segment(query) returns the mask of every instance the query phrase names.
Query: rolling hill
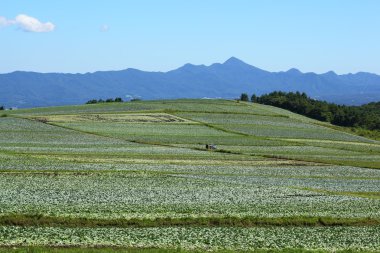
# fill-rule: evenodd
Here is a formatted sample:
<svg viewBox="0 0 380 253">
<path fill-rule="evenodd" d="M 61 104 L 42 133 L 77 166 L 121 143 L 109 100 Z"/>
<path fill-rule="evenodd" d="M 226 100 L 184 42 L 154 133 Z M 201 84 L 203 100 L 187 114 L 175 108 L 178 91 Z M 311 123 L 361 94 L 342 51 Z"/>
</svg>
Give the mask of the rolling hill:
<svg viewBox="0 0 380 253">
<path fill-rule="evenodd" d="M 101 71 L 93 73 L 79 74 L 45 73 L 23 72 L 19 71 L 0 75 L 0 103 L 8 107 L 34 107 L 59 105 L 82 104 L 91 99 L 98 98 L 134 96 L 146 99 L 201 98 L 205 97 L 216 98 L 237 98 L 241 92 L 255 93 L 259 95 L 276 90 L 287 91 L 301 91 L 316 99 L 343 104 L 353 104 L 357 105 L 380 100 L 380 76 L 373 74 L 361 72 L 356 74 L 338 75 L 333 72 L 323 74 L 303 73 L 296 69 L 291 69 L 285 72 L 269 72 L 247 64 L 236 58 L 232 57 L 222 64 L 216 63 L 209 66 L 187 64 L 177 69 L 166 72 L 148 72 L 130 68 L 125 70 L 117 71 Z"/>
<path fill-rule="evenodd" d="M 359 252 L 380 250 L 380 218 L 380 142 L 350 134 L 346 130 L 275 107 L 227 100 L 193 99 L 146 101 L 24 109 L 3 112 L 0 123 L 0 252 L 24 252 L 32 250 L 15 247 L 47 246 L 32 252 L 48 252 L 57 247 L 56 252 L 108 252 L 115 250 L 141 252 L 176 252 L 180 249 L 192 252 L 226 250 L 252 252 L 285 252 L 302 252 L 306 250 Z M 207 150 L 205 144 L 216 144 L 216 150 Z M 102 247 L 112 247 L 109 251 Z"/>
</svg>

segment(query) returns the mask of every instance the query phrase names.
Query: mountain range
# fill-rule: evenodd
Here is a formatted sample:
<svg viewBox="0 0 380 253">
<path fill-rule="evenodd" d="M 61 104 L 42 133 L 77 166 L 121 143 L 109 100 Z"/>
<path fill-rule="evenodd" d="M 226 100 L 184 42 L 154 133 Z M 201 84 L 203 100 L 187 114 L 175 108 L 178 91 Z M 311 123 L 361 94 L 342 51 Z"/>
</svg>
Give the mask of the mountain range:
<svg viewBox="0 0 380 253">
<path fill-rule="evenodd" d="M 380 100 L 380 75 L 363 72 L 352 74 L 338 75 L 331 71 L 323 74 L 309 73 L 303 73 L 296 69 L 291 69 L 285 72 L 269 72 L 250 65 L 236 58 L 232 57 L 223 63 L 216 63 L 209 66 L 187 64 L 177 69 L 166 72 L 149 72 L 130 68 L 118 71 L 100 71 L 92 73 L 78 74 L 52 73 L 42 73 L 18 71 L 0 75 L 0 105 L 17 108 L 77 104 L 82 104 L 91 99 L 122 97 L 123 99 L 134 97 L 145 99 L 202 98 L 237 98 L 243 92 L 250 94 L 254 93 L 259 95 L 273 91 L 295 91 L 306 92 L 310 97 L 340 104 L 357 105 Z"/>
</svg>

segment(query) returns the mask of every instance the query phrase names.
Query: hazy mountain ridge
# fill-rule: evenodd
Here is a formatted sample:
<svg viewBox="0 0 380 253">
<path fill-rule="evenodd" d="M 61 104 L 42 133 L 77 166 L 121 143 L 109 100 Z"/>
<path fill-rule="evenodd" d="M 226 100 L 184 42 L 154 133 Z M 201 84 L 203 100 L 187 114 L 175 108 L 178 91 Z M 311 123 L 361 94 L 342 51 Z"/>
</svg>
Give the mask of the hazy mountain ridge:
<svg viewBox="0 0 380 253">
<path fill-rule="evenodd" d="M 380 75 L 362 72 L 352 74 L 338 75 L 331 71 L 323 74 L 303 73 L 296 69 L 291 69 L 285 72 L 271 72 L 260 69 L 245 63 L 237 58 L 232 57 L 222 64 L 216 63 L 209 66 L 187 64 L 177 69 L 166 72 L 148 72 L 130 68 L 118 71 L 100 71 L 92 73 L 80 74 L 42 73 L 18 71 L 6 74 L 0 74 L 0 103 L 8 107 L 25 107 L 76 104 L 81 104 L 93 98 L 124 97 L 128 95 L 139 96 L 145 99 L 176 98 L 195 98 L 210 97 L 233 98 L 238 97 L 241 92 L 255 93 L 259 95 L 276 90 L 289 91 L 300 91 L 305 92 L 312 97 L 338 103 L 351 104 L 361 104 L 373 101 L 380 101 Z"/>
</svg>

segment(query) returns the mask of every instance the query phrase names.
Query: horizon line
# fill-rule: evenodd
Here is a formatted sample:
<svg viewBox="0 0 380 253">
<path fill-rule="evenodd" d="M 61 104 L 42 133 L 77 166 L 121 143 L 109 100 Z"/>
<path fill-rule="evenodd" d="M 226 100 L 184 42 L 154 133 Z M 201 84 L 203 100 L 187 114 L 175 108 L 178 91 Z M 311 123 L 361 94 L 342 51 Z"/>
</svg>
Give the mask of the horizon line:
<svg viewBox="0 0 380 253">
<path fill-rule="evenodd" d="M 274 71 L 270 71 L 259 68 L 244 61 L 236 57 L 232 56 L 223 62 L 218 62 L 212 63 L 208 65 L 202 64 L 198 64 L 186 63 L 176 68 L 170 70 L 164 71 L 145 70 L 139 69 L 133 67 L 129 67 L 124 69 L 104 70 L 100 70 L 84 72 L 55 72 L 57 71 L 49 72 L 44 72 L 24 70 L 17 70 L 9 72 L 1 73 L 0 74 L 1 75 L 13 74 L 19 72 L 25 73 L 48 74 L 58 74 L 79 75 L 94 74 L 100 72 L 118 72 L 122 71 L 135 70 L 143 72 L 152 73 L 167 73 L 173 71 L 178 70 L 185 67 L 189 65 L 196 67 L 210 67 L 214 65 L 224 65 L 230 61 L 234 61 L 243 63 L 249 66 L 257 69 L 263 71 L 270 73 L 284 73 L 292 71 L 300 72 L 298 73 L 303 74 L 314 74 L 318 75 L 331 74 L 339 76 L 350 75 L 354 75 L 362 73 L 375 75 L 380 76 L 380 74 L 371 72 L 363 71 L 343 73 L 337 73 L 333 70 L 325 72 L 319 73 L 312 71 L 307 72 L 303 72 L 297 68 L 293 67 L 286 70 Z"/>
</svg>

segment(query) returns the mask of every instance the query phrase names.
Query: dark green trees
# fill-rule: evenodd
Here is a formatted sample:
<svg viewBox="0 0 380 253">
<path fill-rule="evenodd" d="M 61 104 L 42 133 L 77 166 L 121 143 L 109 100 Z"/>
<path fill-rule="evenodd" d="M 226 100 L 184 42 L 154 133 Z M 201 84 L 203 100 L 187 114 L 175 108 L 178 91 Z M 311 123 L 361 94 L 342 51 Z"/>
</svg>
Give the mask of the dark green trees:
<svg viewBox="0 0 380 253">
<path fill-rule="evenodd" d="M 254 93 L 251 97 L 251 101 L 252 103 L 256 103 L 257 101 L 257 97 Z"/>
<path fill-rule="evenodd" d="M 322 121 L 330 122 L 336 125 L 351 127 L 359 127 L 371 130 L 380 130 L 380 102 L 359 106 L 352 106 L 338 105 L 324 101 L 319 101 L 308 97 L 305 93 L 295 92 L 288 92 L 290 93 L 276 91 L 256 98 L 258 103 L 270 105 L 278 107 Z"/>
<path fill-rule="evenodd" d="M 99 102 L 95 99 L 91 100 L 90 100 L 85 103 L 87 104 L 95 104 Z"/>
<path fill-rule="evenodd" d="M 118 97 L 114 99 L 110 98 L 106 99 L 107 100 L 99 99 L 100 100 L 93 99 L 86 102 L 86 104 L 90 104 L 103 103 L 120 102 L 123 102 L 123 99 L 119 97 Z"/>
<path fill-rule="evenodd" d="M 248 94 L 246 93 L 242 93 L 240 97 L 241 102 L 242 101 L 244 101 L 248 102 L 249 100 Z"/>
</svg>

